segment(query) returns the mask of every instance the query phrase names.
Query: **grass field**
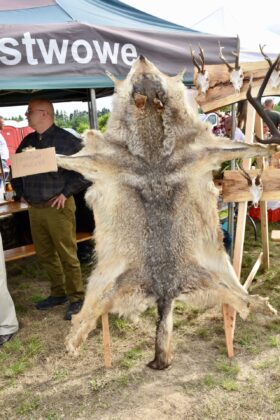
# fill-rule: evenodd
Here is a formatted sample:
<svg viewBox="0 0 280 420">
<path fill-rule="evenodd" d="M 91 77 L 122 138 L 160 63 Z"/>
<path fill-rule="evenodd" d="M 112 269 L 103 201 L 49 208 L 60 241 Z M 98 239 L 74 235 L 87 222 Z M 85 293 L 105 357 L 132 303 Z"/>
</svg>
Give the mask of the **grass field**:
<svg viewBox="0 0 280 420">
<path fill-rule="evenodd" d="M 245 321 L 237 319 L 235 338 L 235 359 L 227 359 L 221 311 L 219 307 L 205 310 L 177 303 L 175 310 L 173 347 L 174 355 L 172 369 L 158 372 L 147 369 L 146 364 L 153 357 L 155 331 L 156 311 L 152 308 L 144 314 L 137 325 L 110 315 L 110 326 L 112 346 L 113 368 L 106 370 L 103 366 L 102 333 L 100 326 L 89 337 L 78 358 L 73 359 L 65 353 L 64 341 L 71 324 L 63 319 L 65 306 L 58 307 L 51 311 L 37 311 L 34 307 L 35 302 L 48 295 L 49 288 L 45 276 L 36 261 L 36 257 L 30 257 L 17 263 L 7 263 L 8 283 L 15 303 L 20 325 L 19 333 L 0 351 L 0 418 L 5 419 L 160 419 L 280 419 L 280 317 L 268 318 L 252 315 Z M 259 271 L 249 292 L 269 297 L 274 307 L 280 310 L 280 244 L 270 243 L 271 268 L 267 271 Z M 246 278 L 261 249 L 261 242 L 254 240 L 252 228 L 247 225 L 242 277 Z M 85 280 L 92 267 L 82 266 Z M 269 228 L 280 229 L 280 225 L 275 223 Z"/>
</svg>

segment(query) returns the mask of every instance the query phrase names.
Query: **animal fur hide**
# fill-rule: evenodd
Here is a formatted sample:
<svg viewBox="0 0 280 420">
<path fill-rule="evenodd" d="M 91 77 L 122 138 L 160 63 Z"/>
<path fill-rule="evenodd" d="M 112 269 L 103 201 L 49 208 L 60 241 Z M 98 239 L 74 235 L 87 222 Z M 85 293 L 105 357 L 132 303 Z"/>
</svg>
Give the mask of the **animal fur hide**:
<svg viewBox="0 0 280 420">
<path fill-rule="evenodd" d="M 73 317 L 72 328 L 67 340 L 67 350 L 75 354 L 91 330 L 95 328 L 97 319 L 106 312 L 114 312 L 134 319 L 151 305 L 157 305 L 158 311 L 155 358 L 149 364 L 150 368 L 163 369 L 170 365 L 171 355 L 172 309 L 174 300 L 179 299 L 189 302 L 229 304 L 245 319 L 251 309 L 269 314 L 275 312 L 266 299 L 259 296 L 250 296 L 239 282 L 224 249 L 217 211 L 217 192 L 212 180 L 212 172 L 225 160 L 269 155 L 269 149 L 261 145 L 250 145 L 215 137 L 211 132 L 210 126 L 200 121 L 187 105 L 182 76 L 170 77 L 163 74 L 147 59 L 141 57 L 134 63 L 125 81 L 115 81 L 115 92 L 112 112 L 104 135 L 94 130 L 87 132 L 84 148 L 72 157 L 58 158 L 58 164 L 64 168 L 77 171 L 93 182 L 86 195 L 87 203 L 93 208 L 96 224 L 95 238 L 98 263 L 90 277 L 84 304 L 80 313 Z"/>
</svg>

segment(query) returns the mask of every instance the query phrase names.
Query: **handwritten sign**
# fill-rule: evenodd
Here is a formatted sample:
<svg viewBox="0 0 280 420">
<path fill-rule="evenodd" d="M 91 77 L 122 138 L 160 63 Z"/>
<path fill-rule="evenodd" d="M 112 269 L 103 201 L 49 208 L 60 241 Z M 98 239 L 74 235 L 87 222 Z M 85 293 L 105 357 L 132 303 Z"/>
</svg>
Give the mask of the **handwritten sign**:
<svg viewBox="0 0 280 420">
<path fill-rule="evenodd" d="M 58 168 L 57 167 L 55 149 L 54 147 L 49 147 L 51 148 L 36 149 L 15 154 L 11 156 L 11 160 L 12 174 L 13 178 L 21 177 L 31 175 L 42 173 L 53 172 L 57 172 Z"/>
</svg>

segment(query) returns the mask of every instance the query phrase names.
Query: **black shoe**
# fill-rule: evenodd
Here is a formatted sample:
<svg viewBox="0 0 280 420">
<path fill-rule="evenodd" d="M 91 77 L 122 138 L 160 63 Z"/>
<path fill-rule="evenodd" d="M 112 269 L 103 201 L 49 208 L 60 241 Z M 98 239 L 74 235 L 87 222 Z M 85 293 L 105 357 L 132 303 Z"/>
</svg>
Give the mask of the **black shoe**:
<svg viewBox="0 0 280 420">
<path fill-rule="evenodd" d="M 10 333 L 12 334 L 0 335 L 0 346 L 1 346 L 10 340 L 15 334 L 16 333 Z"/>
<path fill-rule="evenodd" d="M 78 301 L 70 303 L 64 317 L 64 320 L 71 320 L 73 314 L 78 314 L 76 313 L 80 312 L 81 308 L 83 304 L 83 301 Z"/>
<path fill-rule="evenodd" d="M 46 310 L 58 305 L 61 305 L 67 302 L 68 300 L 67 296 L 63 296 L 59 297 L 49 296 L 49 297 L 45 299 L 40 301 L 36 304 L 36 308 L 39 310 Z"/>
</svg>

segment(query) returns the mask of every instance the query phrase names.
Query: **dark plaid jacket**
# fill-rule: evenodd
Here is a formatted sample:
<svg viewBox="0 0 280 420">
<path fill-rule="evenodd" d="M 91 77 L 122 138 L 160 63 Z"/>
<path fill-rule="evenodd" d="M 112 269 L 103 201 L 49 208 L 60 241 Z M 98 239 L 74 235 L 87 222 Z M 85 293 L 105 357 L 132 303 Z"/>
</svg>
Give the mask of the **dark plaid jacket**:
<svg viewBox="0 0 280 420">
<path fill-rule="evenodd" d="M 53 197 L 62 193 L 67 197 L 88 187 L 91 184 L 83 178 L 83 176 L 74 171 L 70 171 L 59 168 L 57 172 L 51 172 L 16 178 L 12 180 L 12 186 L 16 193 L 16 198 L 24 197 L 27 202 L 32 203 L 39 203 L 47 201 Z M 36 132 L 31 133 L 24 138 L 15 153 L 21 152 L 26 147 L 31 146 L 40 149 L 51 147 L 55 147 L 57 154 L 70 155 L 76 153 L 82 148 L 81 141 L 73 135 L 67 131 L 52 124 L 52 126 L 40 135 Z"/>
</svg>

